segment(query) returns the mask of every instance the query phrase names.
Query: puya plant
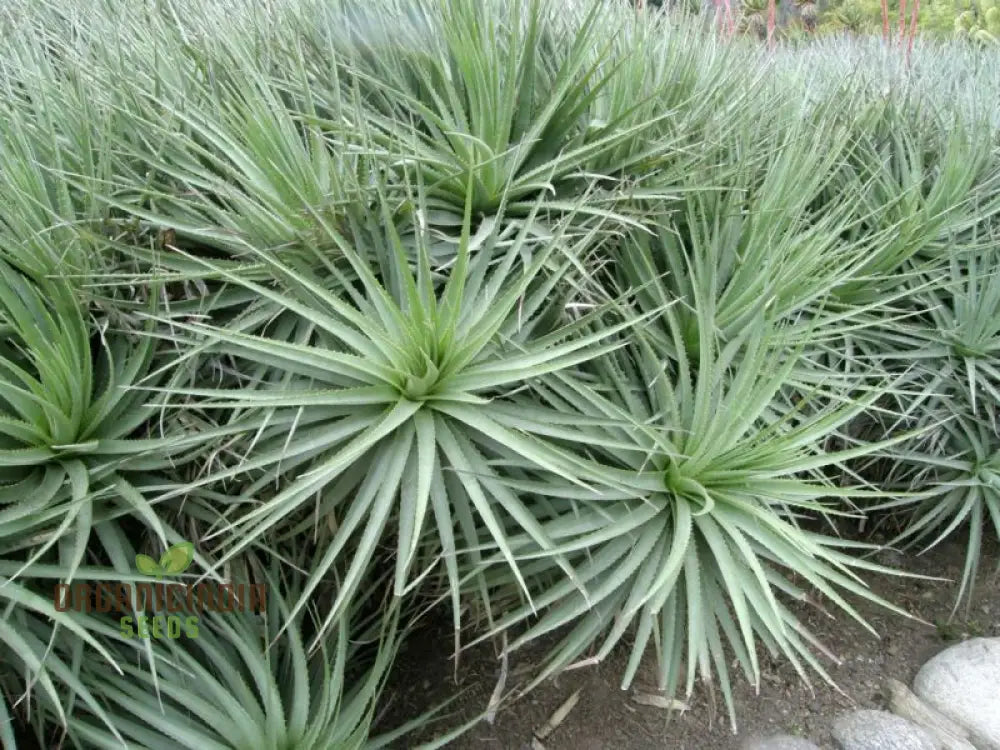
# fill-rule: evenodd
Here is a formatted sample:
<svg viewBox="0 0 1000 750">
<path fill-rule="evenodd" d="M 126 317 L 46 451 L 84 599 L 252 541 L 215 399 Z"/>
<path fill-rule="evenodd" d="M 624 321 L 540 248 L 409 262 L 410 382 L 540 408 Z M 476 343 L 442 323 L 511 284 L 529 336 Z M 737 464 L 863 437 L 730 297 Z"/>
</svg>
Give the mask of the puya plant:
<svg viewBox="0 0 1000 750">
<path fill-rule="evenodd" d="M 954 609 L 964 602 L 970 606 L 985 537 L 1000 537 L 1000 462 L 1000 436 L 996 408 L 1000 392 L 1000 256 L 986 237 L 971 247 L 951 247 L 940 268 L 933 268 L 909 281 L 916 288 L 909 302 L 916 313 L 900 324 L 866 332 L 881 352 L 879 360 L 884 368 L 904 373 L 910 382 L 907 395 L 897 400 L 895 424 L 921 428 L 920 439 L 883 457 L 890 462 L 892 486 L 922 490 L 920 499 L 903 498 L 878 507 L 902 511 L 903 529 L 891 543 L 928 550 L 962 530 L 967 528 L 966 554 Z"/>
<path fill-rule="evenodd" d="M 606 33 L 604 14 L 627 15 L 626 9 L 597 4 L 556 8 L 534 0 L 490 3 L 487 13 L 481 4 L 461 0 L 443 6 L 432 3 L 376 3 L 363 11 L 339 9 L 322 14 L 321 32 L 305 32 L 316 39 L 318 65 L 313 94 L 317 102 L 360 98 L 366 105 L 339 116 L 363 118 L 351 127 L 364 132 L 368 141 L 354 147 L 377 150 L 390 170 L 403 163 L 422 172 L 429 208 L 461 215 L 470 176 L 474 211 L 492 213 L 503 203 L 509 215 L 529 214 L 540 195 L 547 196 L 549 209 L 571 211 L 579 218 L 602 209 L 571 200 L 596 177 L 613 188 L 622 173 L 650 158 L 651 148 L 619 148 L 633 143 L 668 115 L 648 112 L 649 91 L 638 101 L 604 95 L 623 83 L 621 75 L 639 75 L 642 56 L 615 55 L 614 39 Z M 323 95 L 323 82 L 331 79 L 325 60 L 342 61 L 336 79 L 342 89 Z M 350 132 L 328 115 L 321 122 L 351 147 Z M 661 139 L 661 152 L 680 138 Z"/>
<path fill-rule="evenodd" d="M 104 627 L 97 618 L 56 610 L 48 575 L 56 565 L 63 583 L 75 581 L 83 564 L 94 555 L 112 555 L 115 549 L 92 543 L 94 529 L 105 520 L 129 518 L 151 532 L 165 546 L 178 536 L 150 498 L 171 484 L 162 471 L 179 467 L 196 455 L 204 437 L 167 419 L 155 425 L 149 394 L 136 387 L 140 382 L 169 382 L 157 377 L 156 341 L 143 331 L 112 330 L 108 324 L 93 326 L 79 289 L 65 279 L 31 279 L 0 260 L 0 326 L 5 334 L 0 349 L 0 599 L 6 608 L 0 628 L 0 650 L 4 661 L 3 691 L 11 702 L 19 702 L 38 688 L 57 701 L 61 682 L 101 716 L 102 710 L 78 679 L 70 657 L 52 645 L 63 640 L 95 651 L 117 668 L 95 635 Z M 0 702 L 1 719 L 9 717 L 9 707 Z M 33 635 L 40 626 L 47 636 Z"/>
<path fill-rule="evenodd" d="M 837 299 L 853 305 L 877 300 L 898 285 L 905 262 L 955 233 L 965 233 L 994 209 L 974 205 L 973 197 L 997 184 L 988 140 L 975 137 L 973 130 L 986 123 L 971 126 L 910 92 L 892 98 L 869 93 L 860 98 L 857 110 L 843 112 L 851 146 L 838 177 L 828 187 L 835 192 L 834 202 L 839 203 L 844 193 L 856 195 L 857 222 L 850 228 L 850 237 L 862 239 L 866 246 L 866 260 L 847 281 L 833 290 Z"/>
<path fill-rule="evenodd" d="M 132 331 L 111 331 L 108 319 L 91 330 L 86 307 L 73 283 L 31 280 L 0 261 L 4 279 L 0 285 L 0 321 L 8 334 L 0 353 L 0 404 L 2 408 L 0 466 L 5 507 L 1 551 L 38 547 L 33 557 L 39 557 L 68 532 L 77 535 L 77 556 L 82 557 L 90 523 L 95 516 L 125 510 L 147 521 L 166 547 L 166 532 L 143 493 L 143 486 L 153 481 L 159 468 L 177 465 L 196 452 L 203 437 L 163 421 L 159 427 L 151 422 L 156 413 L 150 396 L 138 384 L 164 381 L 157 368 L 155 339 L 148 335 L 149 324 Z M 157 436 L 161 425 L 177 431 Z"/>
<path fill-rule="evenodd" d="M 74 31 L 75 11 L 57 21 L 55 15 L 32 8 L 23 10 L 23 20 L 5 39 L 6 52 L 2 65 L 3 83 L 0 87 L 0 105 L 8 114 L 0 128 L 0 139 L 4 144 L 0 160 L 6 186 L 0 199 L 0 258 L 33 275 L 82 275 L 104 266 L 104 248 L 78 229 L 87 225 L 96 232 L 111 213 L 102 198 L 104 182 L 113 174 L 111 142 L 116 123 L 114 117 L 77 77 L 85 63 L 60 64 L 60 58 L 73 43 L 66 38 Z"/>
<path fill-rule="evenodd" d="M 821 306 L 830 288 L 850 279 L 860 260 L 860 244 L 841 241 L 841 234 L 856 222 L 848 205 L 839 206 L 817 215 L 810 204 L 833 178 L 832 169 L 844 144 L 831 145 L 823 154 L 816 154 L 805 137 L 808 129 L 791 126 L 767 143 L 730 134 L 742 155 L 738 163 L 705 165 L 687 175 L 678 184 L 681 194 L 670 216 L 644 231 L 636 231 L 611 254 L 617 274 L 612 282 L 620 289 L 635 289 L 643 305 L 651 306 L 708 295 L 715 296 L 714 323 L 727 338 L 735 334 L 767 308 L 769 316 L 781 318 Z M 696 354 L 700 320 L 696 307 L 681 304 L 674 314 L 683 321 L 684 339 Z"/>
<path fill-rule="evenodd" d="M 469 186 L 458 256 L 448 268 L 432 267 L 425 236 L 417 236 L 415 257 L 408 255 L 392 221 L 392 204 L 383 198 L 378 215 L 359 210 L 351 216 L 351 233 L 345 236 L 317 216 L 359 280 L 332 289 L 304 269 L 262 253 L 278 284 L 265 286 L 227 272 L 228 282 L 251 290 L 309 324 L 290 340 L 275 336 L 273 330 L 172 321 L 190 345 L 268 367 L 275 375 L 250 388 L 182 390 L 204 410 L 230 410 L 256 425 L 248 434 L 245 460 L 205 478 L 205 482 L 242 480 L 238 502 L 224 509 L 204 539 L 220 541 L 218 565 L 249 548 L 305 532 L 321 517 L 332 531 L 316 555 L 295 613 L 349 548 L 352 554 L 320 632 L 334 626 L 356 594 L 375 552 L 392 524 L 397 551 L 393 590 L 400 597 L 443 559 L 458 625 L 459 597 L 468 564 L 476 569 L 484 543 L 500 549 L 514 579 L 522 581 L 519 566 L 506 541 L 512 523 L 545 549 L 555 547 L 529 508 L 505 483 L 504 464 L 511 462 L 578 482 L 575 460 L 548 443 L 542 431 L 524 429 L 500 404 L 525 384 L 601 355 L 617 345 L 601 342 L 636 321 L 626 318 L 604 329 L 583 330 L 594 311 L 577 322 L 563 315 L 564 293 L 594 239 L 594 231 L 574 237 L 569 220 L 549 238 L 532 238 L 527 223 L 507 237 L 501 216 L 485 218 L 472 233 L 472 190 Z M 436 541 L 434 556 L 419 555 L 429 534 Z M 489 595 L 480 576 L 479 592 L 489 608 Z M 337 265 L 328 261 L 326 272 L 337 279 Z"/>
<path fill-rule="evenodd" d="M 509 644 L 512 651 L 564 626 L 568 629 L 551 650 L 533 685 L 560 670 L 603 661 L 631 628 L 636 629 L 621 687 L 628 688 L 650 643 L 656 648 L 659 689 L 691 696 L 696 679 L 709 686 L 719 683 L 735 731 L 731 663 L 758 689 L 762 675 L 758 646 L 788 661 L 808 684 L 810 670 L 833 684 L 818 655 L 837 659 L 807 627 L 794 602 L 835 607 L 871 630 L 846 594 L 902 612 L 866 587 L 857 572 L 892 572 L 848 553 L 865 547 L 822 532 L 822 525 L 836 516 L 854 513 L 853 501 L 885 496 L 866 485 L 842 486 L 825 475 L 824 469 L 885 446 L 873 444 L 826 452 L 824 442 L 864 409 L 880 390 L 833 377 L 822 387 L 797 381 L 802 359 L 774 323 L 760 316 L 736 336 L 722 339 L 713 321 L 711 299 L 697 299 L 699 340 L 697 359 L 688 357 L 683 322 L 671 306 L 663 314 L 668 336 L 655 325 L 630 334 L 630 344 L 588 365 L 592 378 L 556 377 L 537 390 L 554 413 L 587 414 L 587 420 L 552 418 L 547 428 L 523 417 L 523 428 L 544 430 L 582 448 L 604 467 L 606 498 L 587 497 L 570 485 L 547 493 L 555 520 L 545 527 L 572 565 L 582 589 L 567 580 L 547 585 L 529 606 L 518 604 L 496 621 L 492 635 L 522 623 L 528 627 Z M 789 383 L 795 383 L 810 409 L 798 408 L 778 396 Z M 539 550 L 521 535 L 513 540 L 520 555 L 533 560 Z M 549 557 L 541 557 L 530 570 L 545 576 Z M 573 534 L 567 533 L 568 518 L 574 518 Z"/>
<path fill-rule="evenodd" d="M 194 57 L 194 63 L 172 62 L 174 69 L 121 93 L 119 181 L 114 196 L 104 200 L 157 227 L 168 227 L 187 245 L 238 254 L 248 241 L 277 253 L 304 242 L 322 243 L 325 236 L 312 215 L 319 211 L 331 219 L 340 205 L 353 199 L 364 174 L 363 159 L 354 159 L 334 149 L 327 134 L 317 124 L 303 125 L 308 113 L 291 110 L 282 99 L 290 88 L 297 98 L 309 101 L 308 83 L 289 75 L 282 81 L 264 70 L 253 52 L 252 39 L 236 38 L 224 63 L 203 60 L 210 54 L 205 45 L 183 45 L 178 39 L 174 53 L 179 58 Z M 215 68 L 225 69 L 227 81 L 217 81 Z"/>
<path fill-rule="evenodd" d="M 81 681 L 102 700 L 103 713 L 98 717 L 86 704 L 73 705 L 66 722 L 65 739 L 77 747 L 166 749 L 180 746 L 222 750 L 284 750 L 288 748 L 366 750 L 387 746 L 412 724 L 380 739 L 371 736 L 378 700 L 402 634 L 398 604 L 383 610 L 377 601 L 357 603 L 383 615 L 375 617 L 356 607 L 320 640 L 311 656 L 305 646 L 320 621 L 312 609 L 291 620 L 290 610 L 303 579 L 294 570 L 250 564 L 256 578 L 268 587 L 264 611 L 210 612 L 198 617 L 197 631 L 175 639 L 155 639 L 138 655 L 132 642 L 118 638 L 107 643 L 121 672 L 112 672 L 99 660 L 85 654 L 77 666 Z M 31 726 L 42 747 L 53 741 L 54 705 L 44 699 Z M 364 599 L 385 588 L 373 581 Z"/>
</svg>

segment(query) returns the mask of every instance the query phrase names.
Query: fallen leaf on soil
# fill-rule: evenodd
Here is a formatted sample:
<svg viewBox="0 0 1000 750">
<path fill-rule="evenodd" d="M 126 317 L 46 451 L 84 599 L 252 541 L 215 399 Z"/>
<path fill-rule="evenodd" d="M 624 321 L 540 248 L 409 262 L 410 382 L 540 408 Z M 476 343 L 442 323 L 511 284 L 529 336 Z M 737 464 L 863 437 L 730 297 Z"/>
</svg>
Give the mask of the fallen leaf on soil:
<svg viewBox="0 0 1000 750">
<path fill-rule="evenodd" d="M 544 739 L 562 723 L 578 702 L 580 694 L 579 688 L 552 714 L 542 727 L 534 732 L 536 739 Z"/>
<path fill-rule="evenodd" d="M 504 688 L 506 684 L 508 673 L 507 637 L 505 632 L 503 635 L 503 649 L 501 655 L 501 671 L 496 685 L 490 699 L 485 719 L 491 726 L 494 723 L 497 710 L 501 702 Z"/>
<path fill-rule="evenodd" d="M 641 692 L 636 692 L 632 696 L 633 701 L 642 705 L 650 706 L 664 709 L 673 710 L 685 711 L 689 708 L 686 703 L 659 695 Z"/>
</svg>

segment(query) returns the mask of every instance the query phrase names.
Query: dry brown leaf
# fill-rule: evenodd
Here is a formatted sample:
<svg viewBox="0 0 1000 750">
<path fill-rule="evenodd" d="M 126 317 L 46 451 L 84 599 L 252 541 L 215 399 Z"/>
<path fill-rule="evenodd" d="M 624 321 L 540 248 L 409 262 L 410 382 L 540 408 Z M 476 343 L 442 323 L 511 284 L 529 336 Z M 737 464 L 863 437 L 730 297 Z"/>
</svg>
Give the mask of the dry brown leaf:
<svg viewBox="0 0 1000 750">
<path fill-rule="evenodd" d="M 663 709 L 684 711 L 688 710 L 688 706 L 683 702 L 660 695 L 641 692 L 637 692 L 632 695 L 632 700 L 639 704 Z"/>
<path fill-rule="evenodd" d="M 562 723 L 578 702 L 580 694 L 579 688 L 553 713 L 542 727 L 534 732 L 536 739 L 544 739 Z"/>
<path fill-rule="evenodd" d="M 501 702 L 508 676 L 508 668 L 507 635 L 503 632 L 503 649 L 501 653 L 501 668 L 498 680 L 490 699 L 485 719 L 491 726 L 495 720 L 497 710 Z"/>
</svg>

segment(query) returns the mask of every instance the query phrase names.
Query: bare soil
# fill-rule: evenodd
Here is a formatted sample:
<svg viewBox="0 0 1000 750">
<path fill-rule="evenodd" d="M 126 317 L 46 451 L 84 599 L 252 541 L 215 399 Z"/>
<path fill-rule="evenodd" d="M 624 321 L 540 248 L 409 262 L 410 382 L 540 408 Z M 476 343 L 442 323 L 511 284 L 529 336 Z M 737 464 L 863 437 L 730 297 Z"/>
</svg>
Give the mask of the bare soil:
<svg viewBox="0 0 1000 750">
<path fill-rule="evenodd" d="M 759 695 L 733 670 L 739 734 L 734 735 L 717 690 L 714 705 L 707 690 L 699 686 L 686 712 L 674 713 L 635 702 L 631 693 L 618 688 L 628 654 L 622 649 L 603 664 L 566 672 L 499 710 L 492 726 L 482 721 L 447 747 L 459 750 L 531 750 L 535 732 L 578 690 L 579 701 L 557 728 L 533 747 L 548 750 L 732 750 L 750 736 L 786 733 L 806 737 L 824 748 L 833 748 L 828 728 L 837 714 L 853 708 L 884 708 L 888 697 L 884 685 L 889 677 L 910 684 L 921 665 L 938 651 L 959 640 L 977 636 L 1000 636 L 1000 587 L 995 573 L 1000 556 L 995 544 L 982 557 L 977 588 L 968 613 L 963 605 L 951 618 L 966 551 L 961 536 L 921 555 L 882 552 L 879 561 L 917 575 L 948 578 L 947 582 L 908 577 L 870 576 L 867 581 L 874 591 L 914 615 L 913 620 L 860 601 L 857 608 L 879 634 L 878 638 L 839 613 L 835 620 L 810 607 L 799 614 L 841 662 L 825 664 L 843 695 L 817 677 L 810 691 L 790 665 L 762 659 L 763 678 Z M 451 634 L 447 623 L 433 623 L 408 639 L 386 691 L 387 704 L 378 728 L 388 730 L 453 697 L 445 717 L 419 736 L 409 737 L 394 747 L 412 748 L 484 713 L 501 671 L 493 645 L 484 644 L 463 654 L 457 683 L 451 659 Z M 524 683 L 547 643 L 510 659 L 507 689 Z M 656 683 L 649 670 L 648 686 Z"/>
</svg>

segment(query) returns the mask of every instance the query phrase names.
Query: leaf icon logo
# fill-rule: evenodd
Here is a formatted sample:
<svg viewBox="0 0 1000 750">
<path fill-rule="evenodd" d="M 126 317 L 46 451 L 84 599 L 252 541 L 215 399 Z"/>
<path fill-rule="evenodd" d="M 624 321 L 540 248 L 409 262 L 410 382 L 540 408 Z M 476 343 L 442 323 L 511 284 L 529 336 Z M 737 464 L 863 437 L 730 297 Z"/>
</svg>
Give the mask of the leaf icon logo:
<svg viewBox="0 0 1000 750">
<path fill-rule="evenodd" d="M 191 564 L 193 560 L 194 550 L 193 542 L 184 542 L 172 546 L 164 553 L 159 562 L 159 566 L 168 574 L 177 575 L 185 571 Z"/>
<path fill-rule="evenodd" d="M 192 542 L 182 542 L 167 549 L 158 561 L 144 554 L 138 554 L 135 559 L 137 568 L 141 573 L 161 579 L 165 575 L 177 575 L 184 572 L 192 563 L 194 554 L 194 547 Z"/>
<path fill-rule="evenodd" d="M 136 565 L 138 570 L 145 575 L 154 576 L 158 579 L 162 578 L 165 571 L 161 567 L 157 561 L 150 557 L 139 553 L 136 557 Z"/>
</svg>

